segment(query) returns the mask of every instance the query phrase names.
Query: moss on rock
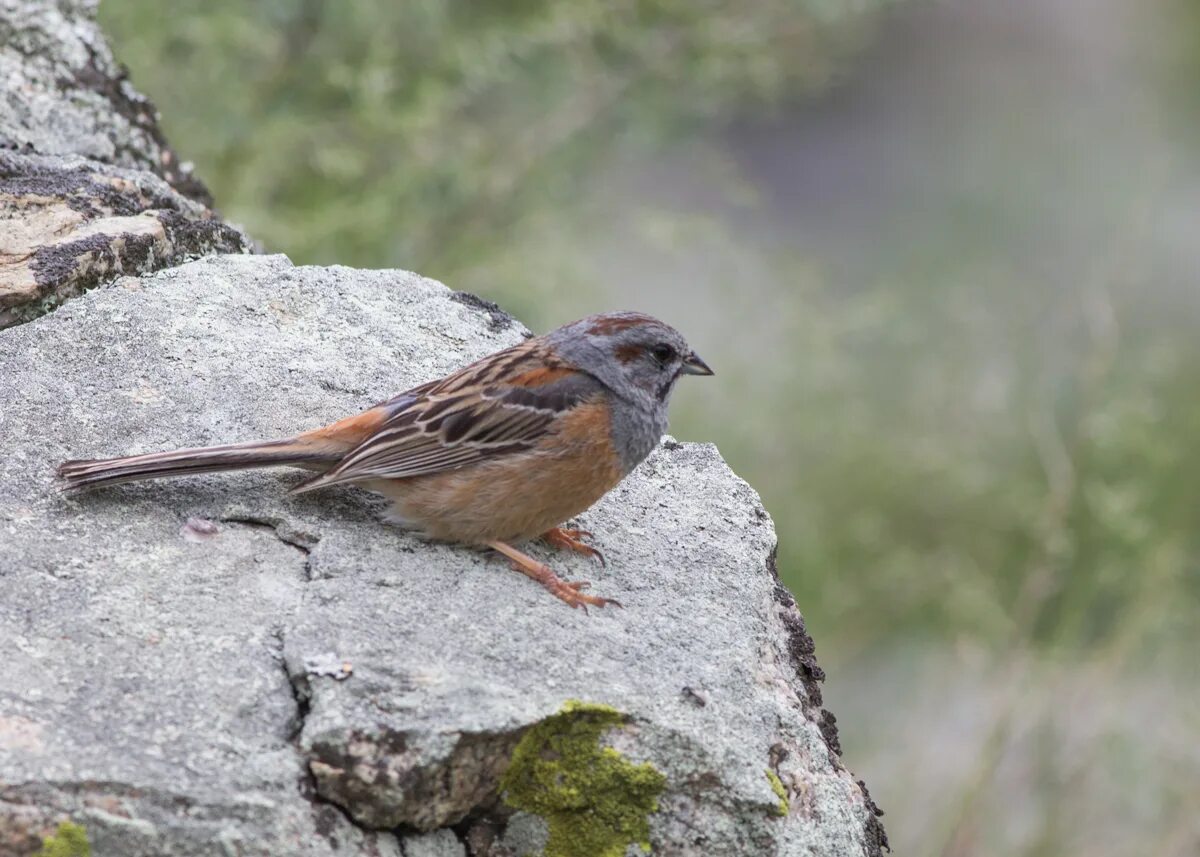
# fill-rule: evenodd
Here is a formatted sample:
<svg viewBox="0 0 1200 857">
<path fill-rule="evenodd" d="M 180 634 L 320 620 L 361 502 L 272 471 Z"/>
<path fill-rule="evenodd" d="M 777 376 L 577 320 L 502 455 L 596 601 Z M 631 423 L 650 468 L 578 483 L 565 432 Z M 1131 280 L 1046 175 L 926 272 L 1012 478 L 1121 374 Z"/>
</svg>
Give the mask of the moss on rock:
<svg viewBox="0 0 1200 857">
<path fill-rule="evenodd" d="M 59 824 L 54 835 L 44 838 L 41 848 L 32 857 L 90 857 L 91 853 L 90 845 L 84 827 L 68 821 Z"/>
<path fill-rule="evenodd" d="M 558 712 L 529 729 L 518 744 L 501 784 L 505 801 L 510 806 L 536 814 L 548 822 L 549 834 L 544 857 L 621 857 L 629 844 L 639 844 L 645 852 L 650 850 L 648 816 L 658 810 L 658 799 L 666 785 L 666 778 L 649 763 L 634 764 L 610 747 L 601 747 L 600 740 L 604 733 L 627 722 L 627 717 L 611 707 L 571 700 Z"/>
<path fill-rule="evenodd" d="M 765 774 L 772 789 L 779 798 L 779 803 L 775 810 L 775 814 L 781 817 L 787 816 L 790 810 L 790 805 L 787 796 L 786 790 L 779 776 L 772 769 L 766 769 Z"/>
</svg>

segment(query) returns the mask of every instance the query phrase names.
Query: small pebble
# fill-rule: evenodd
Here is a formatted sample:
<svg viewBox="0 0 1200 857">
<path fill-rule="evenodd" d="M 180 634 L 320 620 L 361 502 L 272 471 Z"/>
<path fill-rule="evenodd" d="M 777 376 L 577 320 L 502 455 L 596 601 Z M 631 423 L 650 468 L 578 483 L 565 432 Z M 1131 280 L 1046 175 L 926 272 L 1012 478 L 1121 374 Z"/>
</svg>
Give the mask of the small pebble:
<svg viewBox="0 0 1200 857">
<path fill-rule="evenodd" d="M 186 541 L 197 543 L 213 538 L 219 534 L 219 529 L 215 523 L 205 519 L 191 516 L 181 528 L 180 533 Z"/>
</svg>

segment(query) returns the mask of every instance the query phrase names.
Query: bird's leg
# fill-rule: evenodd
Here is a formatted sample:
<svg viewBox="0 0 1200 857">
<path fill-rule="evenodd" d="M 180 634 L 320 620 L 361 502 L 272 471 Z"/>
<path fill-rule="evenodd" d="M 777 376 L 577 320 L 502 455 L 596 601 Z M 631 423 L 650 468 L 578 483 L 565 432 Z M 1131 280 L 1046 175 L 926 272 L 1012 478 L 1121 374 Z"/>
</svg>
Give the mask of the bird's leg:
<svg viewBox="0 0 1200 857">
<path fill-rule="evenodd" d="M 554 595 L 573 608 L 582 607 L 586 610 L 588 605 L 603 607 L 607 605 L 621 606 L 617 601 L 610 599 L 585 594 L 580 591 L 590 585 L 587 581 L 574 582 L 561 580 L 551 568 L 503 542 L 493 541 L 486 544 L 509 559 L 514 569 L 528 576 L 539 583 Z"/>
<path fill-rule="evenodd" d="M 601 565 L 606 567 L 606 561 L 604 555 L 597 549 L 585 543 L 582 539 L 592 537 L 591 533 L 584 530 L 555 527 L 542 534 L 541 538 L 549 544 L 555 547 L 583 554 L 598 559 Z"/>
</svg>

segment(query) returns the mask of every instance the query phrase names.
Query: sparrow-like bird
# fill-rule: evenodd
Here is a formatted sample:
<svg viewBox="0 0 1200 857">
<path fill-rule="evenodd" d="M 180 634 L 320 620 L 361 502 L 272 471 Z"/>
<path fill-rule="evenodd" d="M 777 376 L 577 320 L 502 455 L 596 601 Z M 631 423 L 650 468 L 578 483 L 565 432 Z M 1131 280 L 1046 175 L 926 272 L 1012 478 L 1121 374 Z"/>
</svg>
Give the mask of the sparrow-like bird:
<svg viewBox="0 0 1200 857">
<path fill-rule="evenodd" d="M 627 312 L 593 315 L 489 356 L 443 378 L 413 388 L 356 415 L 287 439 L 181 450 L 110 459 L 65 461 L 57 469 L 67 491 L 161 477 L 279 465 L 298 466 L 322 472 L 291 489 L 293 494 L 344 483 L 356 483 L 390 498 L 392 519 L 433 539 L 494 549 L 568 605 L 600 607 L 617 602 L 582 592 L 589 584 L 562 580 L 548 567 L 512 546 L 538 536 L 556 546 L 603 559 L 601 553 L 581 540 L 591 534 L 558 526 L 588 508 L 629 474 L 658 443 L 668 425 L 668 401 L 679 376 L 714 374 L 675 329 L 648 315 Z"/>
</svg>

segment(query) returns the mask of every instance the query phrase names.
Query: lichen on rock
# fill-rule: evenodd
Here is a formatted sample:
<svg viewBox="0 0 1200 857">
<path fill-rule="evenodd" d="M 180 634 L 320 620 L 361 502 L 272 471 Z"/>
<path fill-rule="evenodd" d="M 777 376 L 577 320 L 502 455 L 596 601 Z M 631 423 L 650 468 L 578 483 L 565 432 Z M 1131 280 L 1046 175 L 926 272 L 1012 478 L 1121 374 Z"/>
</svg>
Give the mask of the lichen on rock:
<svg viewBox="0 0 1200 857">
<path fill-rule="evenodd" d="M 570 700 L 558 712 L 531 728 L 518 744 L 501 785 L 507 805 L 539 815 L 547 822 L 549 833 L 545 857 L 620 857 L 631 843 L 650 851 L 648 815 L 658 810 L 658 799 L 666 786 L 666 778 L 650 763 L 633 764 L 615 749 L 600 744 L 604 733 L 625 724 L 629 718 L 609 706 Z"/>
</svg>

